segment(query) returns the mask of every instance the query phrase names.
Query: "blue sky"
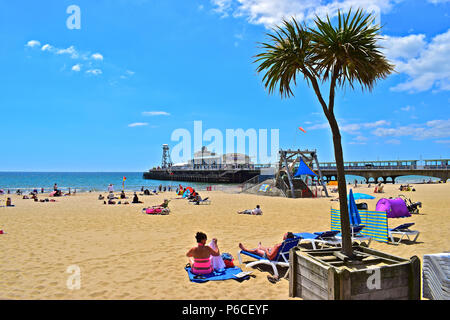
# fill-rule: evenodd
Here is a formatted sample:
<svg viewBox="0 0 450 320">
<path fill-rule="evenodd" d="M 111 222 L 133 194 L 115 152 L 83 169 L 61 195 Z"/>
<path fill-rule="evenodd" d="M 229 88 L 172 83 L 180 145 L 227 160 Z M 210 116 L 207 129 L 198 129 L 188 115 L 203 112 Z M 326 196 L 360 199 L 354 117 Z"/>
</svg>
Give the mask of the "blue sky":
<svg viewBox="0 0 450 320">
<path fill-rule="evenodd" d="M 337 8 L 345 8 L 356 4 L 370 8 L 378 7 L 383 28 L 383 44 L 387 56 L 396 66 L 397 73 L 380 82 L 372 92 L 362 92 L 360 88 L 342 90 L 337 94 L 336 113 L 342 131 L 345 160 L 372 160 L 450 158 L 450 62 L 450 1 L 348 0 L 315 1 L 305 0 L 223 0 L 162 1 L 144 0 L 42 1 L 0 1 L 0 106 L 2 137 L 0 171 L 143 171 L 161 162 L 161 144 L 176 145 L 170 139 L 172 132 L 179 127 L 193 131 L 193 121 L 202 120 L 204 130 L 215 127 L 225 133 L 225 129 L 280 129 L 280 147 L 318 149 L 319 161 L 334 161 L 330 130 L 312 89 L 302 82 L 297 85 L 294 98 L 282 99 L 277 95 L 269 96 L 261 83 L 261 75 L 256 74 L 253 56 L 259 52 L 258 42 L 264 41 L 269 27 L 284 17 L 294 16 L 306 21 L 316 13 L 334 15 Z M 66 25 L 68 6 L 74 4 L 81 9 L 81 29 L 69 30 Z M 298 131 L 299 125 L 306 129 L 306 134 Z"/>
</svg>

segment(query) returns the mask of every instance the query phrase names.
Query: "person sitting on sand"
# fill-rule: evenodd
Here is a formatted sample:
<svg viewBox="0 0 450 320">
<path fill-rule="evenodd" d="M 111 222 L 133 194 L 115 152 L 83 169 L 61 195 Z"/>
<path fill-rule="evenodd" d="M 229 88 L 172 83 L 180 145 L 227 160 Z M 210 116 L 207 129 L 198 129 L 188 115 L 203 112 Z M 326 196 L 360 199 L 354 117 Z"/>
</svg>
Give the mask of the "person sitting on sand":
<svg viewBox="0 0 450 320">
<path fill-rule="evenodd" d="M 281 246 L 281 242 L 280 244 L 276 244 L 273 248 L 269 247 L 265 247 L 261 245 L 261 241 L 256 249 L 248 249 L 243 246 L 242 243 L 239 243 L 239 247 L 240 249 L 260 256 L 267 259 L 272 260 L 276 257 Z M 292 232 L 286 232 L 283 237 L 283 241 L 294 238 L 294 236 Z"/>
<path fill-rule="evenodd" d="M 262 215 L 262 210 L 260 209 L 260 205 L 256 205 L 256 208 L 252 210 L 248 209 L 243 211 L 239 211 L 236 213 L 241 214 L 245 214 L 258 215 Z"/>
<path fill-rule="evenodd" d="M 210 256 L 220 256 L 219 249 L 217 245 L 217 239 L 213 239 L 217 249 L 215 250 L 206 244 L 207 239 L 207 235 L 201 232 L 197 232 L 195 237 L 197 242 L 197 246 L 190 249 L 186 254 L 189 259 L 189 263 L 191 267 L 191 273 L 200 275 L 212 273 L 213 269 L 211 263 Z"/>
<path fill-rule="evenodd" d="M 125 192 L 122 190 L 120 195 L 120 199 L 127 199 Z"/>
<path fill-rule="evenodd" d="M 7 198 L 6 203 L 6 207 L 12 207 L 15 205 L 12 205 L 12 201 L 11 198 Z"/>
<path fill-rule="evenodd" d="M 164 199 L 164 201 L 162 204 L 155 206 L 153 206 L 151 207 L 156 209 L 157 208 L 163 209 L 168 208 L 168 205 L 170 201 L 168 199 Z"/>
<path fill-rule="evenodd" d="M 108 199 L 111 200 L 116 199 L 116 198 L 112 192 L 111 191 L 108 195 Z"/>
<path fill-rule="evenodd" d="M 98 200 L 104 200 L 104 197 L 101 193 L 98 198 Z"/>
<path fill-rule="evenodd" d="M 139 199 L 135 191 L 133 198 L 132 203 L 144 203 L 141 201 L 139 201 Z"/>
</svg>

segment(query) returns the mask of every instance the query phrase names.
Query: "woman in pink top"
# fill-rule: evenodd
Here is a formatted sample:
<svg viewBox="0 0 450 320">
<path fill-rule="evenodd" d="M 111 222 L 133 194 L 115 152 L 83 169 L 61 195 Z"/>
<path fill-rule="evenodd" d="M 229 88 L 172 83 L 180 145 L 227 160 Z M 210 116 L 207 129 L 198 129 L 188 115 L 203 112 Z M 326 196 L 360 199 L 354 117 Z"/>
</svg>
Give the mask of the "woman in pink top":
<svg viewBox="0 0 450 320">
<path fill-rule="evenodd" d="M 220 254 L 219 249 L 217 245 L 217 239 L 213 239 L 218 250 L 216 250 L 206 245 L 207 237 L 205 233 L 199 232 L 196 234 L 197 246 L 192 248 L 187 252 L 186 256 L 189 258 L 191 267 L 191 272 L 195 274 L 208 274 L 214 272 L 211 264 L 210 256 L 219 256 Z"/>
</svg>

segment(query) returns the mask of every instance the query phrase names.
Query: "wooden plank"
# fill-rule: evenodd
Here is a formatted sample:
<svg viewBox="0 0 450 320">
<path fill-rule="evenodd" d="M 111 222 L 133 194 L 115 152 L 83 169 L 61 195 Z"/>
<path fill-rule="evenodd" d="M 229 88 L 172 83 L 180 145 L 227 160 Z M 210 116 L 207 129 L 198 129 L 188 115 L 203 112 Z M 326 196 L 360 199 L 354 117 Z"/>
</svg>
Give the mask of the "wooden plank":
<svg viewBox="0 0 450 320">
<path fill-rule="evenodd" d="M 351 297 L 351 284 L 350 273 L 348 270 L 344 269 L 340 274 L 340 299 L 345 300 L 349 300 Z"/>
<path fill-rule="evenodd" d="M 382 266 L 378 268 L 375 267 L 368 269 L 351 271 L 352 281 L 359 282 L 365 282 L 370 275 L 373 274 L 373 270 L 369 275 L 368 271 L 370 270 L 379 269 L 380 273 L 380 278 L 382 279 L 400 277 L 407 278 L 409 273 L 409 263 L 404 265 L 396 265 Z"/>
<path fill-rule="evenodd" d="M 374 249 L 363 247 L 359 247 L 358 250 L 359 251 L 373 255 L 380 257 L 382 257 L 393 260 L 393 261 L 397 261 L 398 263 L 409 262 L 409 260 L 399 257 L 388 254 Z"/>
<path fill-rule="evenodd" d="M 299 276 L 306 278 L 311 281 L 315 283 L 319 286 L 327 290 L 328 284 L 328 280 L 327 275 L 325 275 L 319 274 L 305 267 L 304 267 L 300 269 L 299 269 L 296 275 L 296 277 L 301 277 Z"/>
<path fill-rule="evenodd" d="M 327 299 L 328 297 L 328 290 L 323 288 L 319 286 L 315 283 L 307 278 L 303 277 L 301 277 L 301 284 L 302 290 L 306 290 L 305 289 L 322 299 Z"/>
<path fill-rule="evenodd" d="M 289 296 L 292 297 L 301 297 L 301 291 L 296 291 L 297 287 L 296 283 L 298 279 L 297 274 L 298 265 L 297 262 L 297 257 L 295 253 L 296 248 L 292 248 L 289 257 L 289 273 L 290 271 L 289 278 Z"/>
<path fill-rule="evenodd" d="M 402 286 L 404 287 L 399 287 L 395 288 L 387 289 L 374 290 L 368 293 L 366 293 L 355 295 L 350 298 L 353 300 L 393 300 L 402 299 L 409 296 L 408 295 L 409 291 L 409 287 L 407 286 Z"/>
<path fill-rule="evenodd" d="M 326 300 L 321 296 L 320 296 L 311 291 L 306 288 L 302 288 L 302 294 L 301 298 L 307 300 Z"/>
<path fill-rule="evenodd" d="M 338 275 L 336 269 L 332 268 L 328 268 L 328 300 L 339 300 L 339 280 Z"/>
<path fill-rule="evenodd" d="M 352 296 L 365 293 L 369 293 L 373 291 L 382 290 L 386 290 L 395 288 L 400 287 L 408 286 L 408 277 L 402 277 L 380 278 L 380 284 L 379 289 L 373 288 L 368 287 L 367 281 L 371 275 L 367 274 L 367 280 L 358 282 L 352 280 L 352 285 L 351 292 Z"/>
<path fill-rule="evenodd" d="M 421 296 L 421 269 L 420 260 L 417 256 L 413 256 L 410 260 L 410 272 L 408 280 L 409 291 L 408 298 L 411 300 L 420 300 Z"/>
<path fill-rule="evenodd" d="M 307 268 L 313 272 L 314 272 L 324 277 L 327 277 L 329 267 L 323 264 L 321 264 L 310 258 L 306 256 L 301 256 L 297 261 L 300 269 L 303 268 Z"/>
</svg>

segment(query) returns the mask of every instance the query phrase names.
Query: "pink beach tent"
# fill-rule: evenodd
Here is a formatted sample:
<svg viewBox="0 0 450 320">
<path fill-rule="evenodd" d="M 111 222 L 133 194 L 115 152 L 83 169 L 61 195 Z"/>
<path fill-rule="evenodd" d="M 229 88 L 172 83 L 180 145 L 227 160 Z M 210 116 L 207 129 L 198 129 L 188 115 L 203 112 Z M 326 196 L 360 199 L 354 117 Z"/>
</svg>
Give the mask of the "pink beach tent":
<svg viewBox="0 0 450 320">
<path fill-rule="evenodd" d="M 377 202 L 376 207 L 376 211 L 386 212 L 387 214 L 387 218 L 397 218 L 410 217 L 411 215 L 403 199 L 399 198 L 394 199 L 390 199 L 382 198 Z"/>
</svg>

